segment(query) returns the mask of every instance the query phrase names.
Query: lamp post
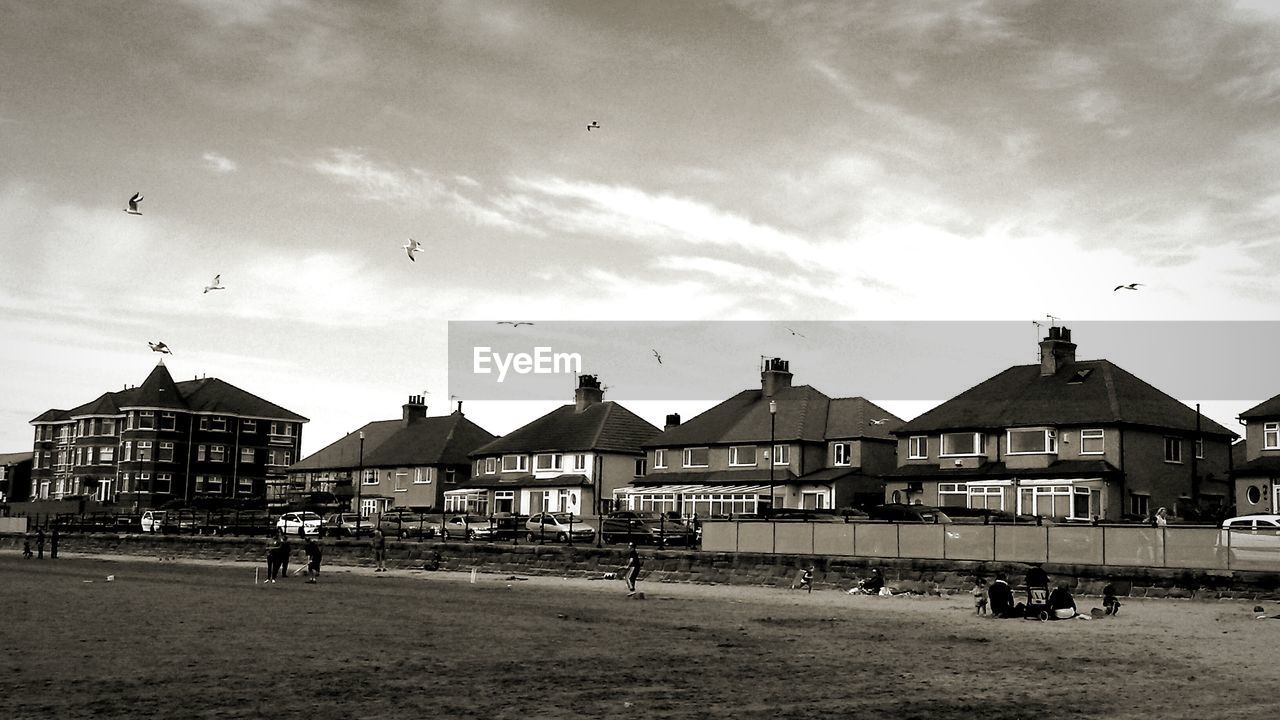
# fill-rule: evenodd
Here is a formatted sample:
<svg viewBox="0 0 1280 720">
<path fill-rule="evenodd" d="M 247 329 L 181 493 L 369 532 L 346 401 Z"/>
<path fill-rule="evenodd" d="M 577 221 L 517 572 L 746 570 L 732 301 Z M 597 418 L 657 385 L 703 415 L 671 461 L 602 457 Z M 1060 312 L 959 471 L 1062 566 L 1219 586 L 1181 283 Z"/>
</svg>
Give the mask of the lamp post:
<svg viewBox="0 0 1280 720">
<path fill-rule="evenodd" d="M 776 400 L 771 398 L 769 403 L 770 423 L 769 475 L 769 492 L 768 507 L 772 514 L 774 499 L 774 467 L 776 463 L 775 453 L 776 455 L 775 433 L 777 405 Z"/>
<path fill-rule="evenodd" d="M 365 437 L 364 431 L 359 431 L 359 438 L 358 472 L 355 479 L 356 489 L 356 513 L 357 517 L 356 524 L 355 537 L 359 538 L 362 515 L 361 494 L 361 487 L 363 483 L 363 452 Z"/>
</svg>

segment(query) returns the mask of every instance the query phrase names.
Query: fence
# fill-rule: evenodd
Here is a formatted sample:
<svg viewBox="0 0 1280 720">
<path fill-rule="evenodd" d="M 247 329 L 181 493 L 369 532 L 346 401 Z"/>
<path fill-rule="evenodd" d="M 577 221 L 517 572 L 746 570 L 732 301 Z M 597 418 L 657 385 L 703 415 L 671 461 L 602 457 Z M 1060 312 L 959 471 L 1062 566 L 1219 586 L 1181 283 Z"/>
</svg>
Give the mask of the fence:
<svg viewBox="0 0 1280 720">
<path fill-rule="evenodd" d="M 744 552 L 772 554 L 1097 565 L 1206 570 L 1280 572 L 1280 532 L 1232 531 L 1201 527 L 1095 526 L 1054 525 L 1050 526 L 941 524 L 862 522 L 838 523 L 772 521 L 707 521 L 703 525 L 702 550 L 713 552 Z"/>
</svg>

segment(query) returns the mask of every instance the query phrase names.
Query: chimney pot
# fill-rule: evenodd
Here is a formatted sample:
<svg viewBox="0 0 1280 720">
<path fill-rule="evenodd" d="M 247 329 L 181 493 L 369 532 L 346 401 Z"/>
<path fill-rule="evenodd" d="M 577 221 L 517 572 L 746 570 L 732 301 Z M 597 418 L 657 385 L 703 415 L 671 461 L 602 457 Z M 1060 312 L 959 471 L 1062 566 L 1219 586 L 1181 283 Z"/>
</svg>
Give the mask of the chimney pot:
<svg viewBox="0 0 1280 720">
<path fill-rule="evenodd" d="M 664 430 L 668 430 L 681 424 L 681 416 L 677 413 L 667 414 L 664 429 Z"/>
<path fill-rule="evenodd" d="M 1045 376 L 1052 376 L 1064 367 L 1075 362 L 1075 353 L 1077 346 L 1070 341 L 1070 330 L 1064 327 L 1051 327 L 1047 338 L 1039 343 L 1041 354 L 1041 366 L 1040 375 Z"/>
<path fill-rule="evenodd" d="M 603 401 L 603 391 L 598 376 L 591 374 L 579 375 L 579 383 L 575 393 L 575 406 L 576 412 L 580 413 L 592 405 Z"/>
<path fill-rule="evenodd" d="M 780 358 L 766 358 L 762 364 L 761 379 L 761 387 L 765 396 L 772 397 L 780 390 L 791 387 L 792 381 L 792 374 L 789 370 L 789 362 Z"/>
</svg>

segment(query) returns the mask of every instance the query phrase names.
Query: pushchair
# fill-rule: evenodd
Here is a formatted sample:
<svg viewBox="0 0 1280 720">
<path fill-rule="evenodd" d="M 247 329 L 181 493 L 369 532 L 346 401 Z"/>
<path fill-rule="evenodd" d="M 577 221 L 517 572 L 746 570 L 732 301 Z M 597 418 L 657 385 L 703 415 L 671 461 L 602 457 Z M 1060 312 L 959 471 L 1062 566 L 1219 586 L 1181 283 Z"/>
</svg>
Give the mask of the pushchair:
<svg viewBox="0 0 1280 720">
<path fill-rule="evenodd" d="M 1047 586 L 1028 586 L 1027 591 L 1027 603 L 1024 616 L 1027 619 L 1035 619 L 1047 622 L 1051 615 L 1049 604 L 1049 590 Z"/>
</svg>

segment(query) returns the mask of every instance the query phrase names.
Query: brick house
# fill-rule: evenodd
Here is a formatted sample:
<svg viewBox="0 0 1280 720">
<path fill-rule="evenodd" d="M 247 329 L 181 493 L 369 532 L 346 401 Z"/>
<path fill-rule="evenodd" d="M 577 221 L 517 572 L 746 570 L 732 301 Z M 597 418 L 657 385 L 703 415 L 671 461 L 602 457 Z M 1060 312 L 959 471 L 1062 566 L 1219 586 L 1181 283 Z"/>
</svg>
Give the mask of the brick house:
<svg viewBox="0 0 1280 720">
<path fill-rule="evenodd" d="M 886 487 L 888 499 L 930 505 L 980 507 L 1077 520 L 1147 517 L 1160 506 L 1185 517 L 1217 511 L 1228 503 L 1231 442 L 1235 434 L 1106 359 L 1077 362 L 1069 328 L 1053 327 L 1040 345 L 1041 363 L 1010 367 L 896 429 L 899 465 Z"/>
<path fill-rule="evenodd" d="M 464 416 L 460 403 L 456 411 L 446 416 L 430 417 L 424 396 L 411 396 L 403 406 L 401 419 L 370 422 L 294 464 L 287 470 L 291 486 L 301 492 L 333 492 L 341 501 L 359 502 L 359 511 L 366 516 L 379 514 L 391 508 L 438 511 L 443 507 L 444 491 L 464 483 L 470 476 L 469 452 L 496 437 Z M 354 483 L 362 468 L 364 473 L 358 491 Z"/>
<path fill-rule="evenodd" d="M 680 425 L 678 416 L 671 416 L 663 433 L 644 443 L 650 472 L 624 493 L 630 509 L 673 511 L 702 517 L 761 512 L 769 506 L 780 508 L 830 509 L 876 504 L 884 499 L 883 474 L 895 469 L 893 432 L 903 421 L 862 397 L 831 398 L 809 385 L 793 386 L 788 361 L 772 357 L 762 362 L 760 388 L 745 390 Z"/>
<path fill-rule="evenodd" d="M 6 453 L 0 454 L 0 502 L 18 502 L 26 500 L 31 486 L 30 480 L 33 457 L 33 452 L 21 452 L 17 453 Z"/>
<path fill-rule="evenodd" d="M 1235 510 L 1236 514 L 1265 513 L 1276 513 L 1280 505 L 1280 396 L 1276 396 L 1240 414 L 1239 419 L 1245 426 L 1245 441 L 1241 443 L 1243 456 L 1231 472 Z"/>
<path fill-rule="evenodd" d="M 540 512 L 567 512 L 589 516 L 611 511 L 613 494 L 644 474 L 644 453 L 640 444 L 659 433 L 658 428 L 618 403 L 603 400 L 603 390 L 596 375 L 580 375 L 573 404 L 563 406 L 472 452 L 472 478 L 465 487 L 446 493 L 446 507 L 482 514 L 507 512 L 531 515 Z"/>
<path fill-rule="evenodd" d="M 31 490 L 31 500 L 81 499 L 150 508 L 172 500 L 269 502 L 284 491 L 285 470 L 297 456 L 302 426 L 308 419 L 216 378 L 202 378 L 175 383 L 162 360 L 139 386 L 105 394 L 71 410 L 50 409 L 30 422 L 35 428 Z"/>
</svg>

